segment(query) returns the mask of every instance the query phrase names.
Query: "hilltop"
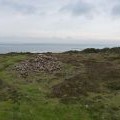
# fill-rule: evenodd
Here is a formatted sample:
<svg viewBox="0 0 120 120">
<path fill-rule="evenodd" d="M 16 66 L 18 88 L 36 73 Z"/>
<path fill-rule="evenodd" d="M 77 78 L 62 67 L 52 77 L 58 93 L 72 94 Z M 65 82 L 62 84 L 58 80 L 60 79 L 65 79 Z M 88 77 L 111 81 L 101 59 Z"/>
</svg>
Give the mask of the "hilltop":
<svg viewBox="0 0 120 120">
<path fill-rule="evenodd" d="M 96 49 L 92 48 L 86 49 L 82 51 L 69 51 L 62 53 L 44 53 L 40 54 L 36 53 L 17 53 L 1 54 L 0 57 L 0 120 L 11 120 L 15 119 L 20 120 L 119 120 L 120 118 L 120 47 L 112 48 Z"/>
</svg>

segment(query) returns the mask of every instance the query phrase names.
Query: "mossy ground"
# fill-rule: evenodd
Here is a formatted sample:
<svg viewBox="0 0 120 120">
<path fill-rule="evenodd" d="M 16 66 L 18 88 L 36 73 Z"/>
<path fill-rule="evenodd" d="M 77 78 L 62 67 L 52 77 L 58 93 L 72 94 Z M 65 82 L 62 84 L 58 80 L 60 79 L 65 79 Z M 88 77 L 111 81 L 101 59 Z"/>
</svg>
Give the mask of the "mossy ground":
<svg viewBox="0 0 120 120">
<path fill-rule="evenodd" d="M 63 63 L 62 69 L 57 72 L 52 74 L 43 72 L 36 73 L 30 74 L 27 78 L 23 78 L 16 72 L 12 69 L 15 64 L 21 62 L 19 61 L 25 60 L 34 55 L 30 54 L 12 54 L 0 55 L 0 120 L 120 120 L 120 55 L 114 53 L 110 54 L 100 53 L 71 53 L 67 52 L 69 53 L 51 54 L 56 57 Z"/>
</svg>

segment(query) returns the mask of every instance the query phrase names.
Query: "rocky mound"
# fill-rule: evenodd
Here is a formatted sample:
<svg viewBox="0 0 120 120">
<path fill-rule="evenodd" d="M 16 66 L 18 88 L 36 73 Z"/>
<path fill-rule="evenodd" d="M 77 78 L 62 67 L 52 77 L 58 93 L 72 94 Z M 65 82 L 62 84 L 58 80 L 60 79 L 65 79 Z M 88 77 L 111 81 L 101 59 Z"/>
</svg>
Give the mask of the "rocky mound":
<svg viewBox="0 0 120 120">
<path fill-rule="evenodd" d="M 57 58 L 50 55 L 38 54 L 40 55 L 37 55 L 33 57 L 18 64 L 13 68 L 20 73 L 20 75 L 24 76 L 22 77 L 26 77 L 32 72 L 36 72 L 43 71 L 49 73 L 51 73 L 57 71 L 61 69 L 61 64 L 60 60 L 59 62 Z"/>
</svg>

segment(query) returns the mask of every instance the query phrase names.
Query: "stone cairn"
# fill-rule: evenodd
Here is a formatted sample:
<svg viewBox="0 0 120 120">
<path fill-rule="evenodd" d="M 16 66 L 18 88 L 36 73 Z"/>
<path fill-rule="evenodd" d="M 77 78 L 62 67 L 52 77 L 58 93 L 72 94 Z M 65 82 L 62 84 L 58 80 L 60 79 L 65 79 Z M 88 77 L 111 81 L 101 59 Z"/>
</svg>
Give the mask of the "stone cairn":
<svg viewBox="0 0 120 120">
<path fill-rule="evenodd" d="M 59 62 L 57 58 L 50 55 L 39 54 L 35 56 L 16 65 L 15 65 L 14 69 L 19 73 L 20 73 L 21 76 L 25 78 L 31 73 L 36 72 L 43 71 L 48 73 L 52 73 L 60 70 L 61 68 L 61 64 L 60 60 Z"/>
</svg>

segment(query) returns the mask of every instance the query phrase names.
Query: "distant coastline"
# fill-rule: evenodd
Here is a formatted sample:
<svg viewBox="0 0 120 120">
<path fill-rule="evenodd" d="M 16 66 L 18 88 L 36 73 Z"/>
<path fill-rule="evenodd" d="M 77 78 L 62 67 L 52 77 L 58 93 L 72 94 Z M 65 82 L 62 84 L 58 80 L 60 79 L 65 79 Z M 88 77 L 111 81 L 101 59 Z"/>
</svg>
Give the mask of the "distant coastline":
<svg viewBox="0 0 120 120">
<path fill-rule="evenodd" d="M 0 54 L 3 54 L 13 52 L 25 52 L 36 53 L 51 52 L 55 53 L 59 53 L 67 51 L 73 51 L 71 50 L 75 51 L 73 50 L 79 51 L 83 50 L 87 48 L 93 48 L 100 49 L 107 48 L 118 47 L 120 46 L 116 46 L 112 44 L 108 45 L 110 44 L 106 45 L 108 44 L 104 45 L 106 44 L 43 44 L 45 43 L 41 44 L 35 44 L 37 43 L 31 44 L 24 44 L 20 43 L 22 44 L 10 43 L 6 44 L 4 43 L 0 43 Z"/>
<path fill-rule="evenodd" d="M 71 50 L 60 52 L 63 54 L 80 54 L 78 53 L 83 54 L 93 54 L 91 53 L 96 54 L 100 54 L 98 53 L 102 54 L 100 53 L 107 54 L 120 54 L 120 47 L 114 47 L 110 48 L 106 47 L 107 48 L 100 48 L 102 49 L 96 48 L 86 48 L 82 50 Z M 51 54 L 58 53 L 59 55 L 59 52 L 51 52 L 47 51 L 49 52 L 34 52 L 36 53 L 30 52 L 12 52 L 4 53 L 0 53 L 0 55 L 7 55 L 7 54 L 11 55 L 24 54 L 29 54 L 27 55 L 32 54 Z"/>
</svg>

